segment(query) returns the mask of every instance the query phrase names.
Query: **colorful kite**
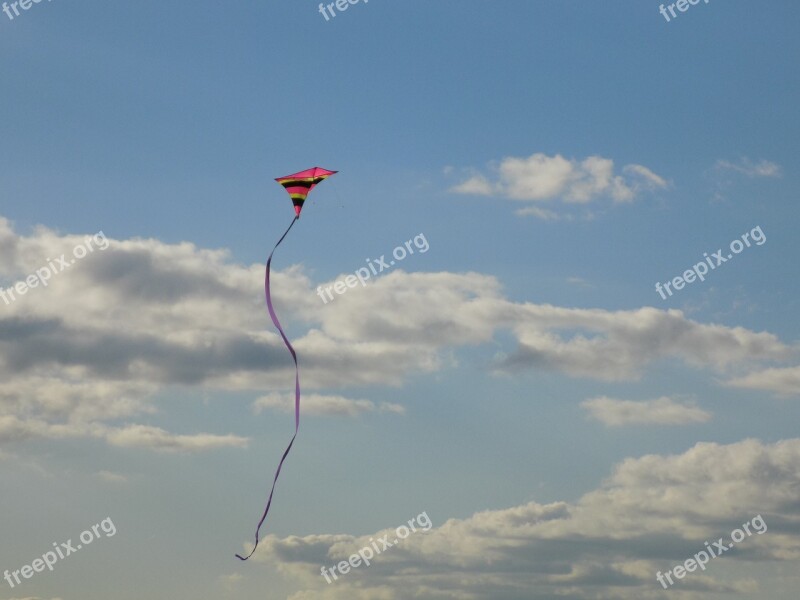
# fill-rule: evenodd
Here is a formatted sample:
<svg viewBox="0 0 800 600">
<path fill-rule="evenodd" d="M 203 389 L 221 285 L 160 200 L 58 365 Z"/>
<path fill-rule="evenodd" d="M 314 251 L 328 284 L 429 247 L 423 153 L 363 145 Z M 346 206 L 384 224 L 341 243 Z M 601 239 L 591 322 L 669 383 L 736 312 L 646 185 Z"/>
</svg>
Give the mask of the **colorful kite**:
<svg viewBox="0 0 800 600">
<path fill-rule="evenodd" d="M 265 510 L 257 526 L 255 534 L 255 545 L 250 554 L 245 557 L 237 554 L 237 558 L 244 561 L 250 558 L 258 546 L 260 529 L 266 518 L 270 508 L 276 484 L 284 462 L 290 451 L 297 435 L 299 428 L 300 404 L 300 389 L 299 370 L 296 352 L 287 338 L 274 310 L 270 290 L 270 274 L 271 262 L 274 252 L 288 234 L 292 227 L 299 218 L 304 203 L 311 190 L 319 183 L 337 172 L 316 167 L 295 174 L 275 179 L 286 189 L 292 199 L 296 215 L 287 229 L 276 244 L 269 256 L 266 266 L 265 284 L 266 304 L 271 317 L 293 359 L 295 366 L 295 432 L 279 463 L 273 482 Z"/>
</svg>

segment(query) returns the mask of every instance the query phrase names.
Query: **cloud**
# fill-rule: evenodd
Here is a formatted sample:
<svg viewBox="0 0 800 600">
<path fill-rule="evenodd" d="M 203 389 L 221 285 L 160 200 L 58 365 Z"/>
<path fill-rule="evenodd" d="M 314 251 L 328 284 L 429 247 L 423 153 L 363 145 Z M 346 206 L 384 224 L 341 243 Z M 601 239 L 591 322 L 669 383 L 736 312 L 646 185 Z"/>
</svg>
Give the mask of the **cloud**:
<svg viewBox="0 0 800 600">
<path fill-rule="evenodd" d="M 195 434 L 191 435 L 180 435 L 171 433 L 157 427 L 138 425 L 130 425 L 122 427 L 110 427 L 97 423 L 70 422 L 66 423 L 51 423 L 35 418 L 21 418 L 11 415 L 0 415 L 0 443 L 17 442 L 35 438 L 58 439 L 68 439 L 91 437 L 107 441 L 110 445 L 129 448 L 144 448 L 164 452 L 196 452 L 229 447 L 246 447 L 249 439 L 233 435 Z"/>
<path fill-rule="evenodd" d="M 571 284 L 576 285 L 580 287 L 587 288 L 591 288 L 596 287 L 590 283 L 586 280 L 580 277 L 574 276 L 570 276 L 572 277 L 567 277 L 566 281 Z"/>
<path fill-rule="evenodd" d="M 496 187 L 487 179 L 482 175 L 476 175 L 453 187 L 451 191 L 462 194 L 477 195 L 491 195 L 498 191 Z"/>
<path fill-rule="evenodd" d="M 658 425 L 677 425 L 707 422 L 713 415 L 695 406 L 679 403 L 667 397 L 644 401 L 625 401 L 602 396 L 584 401 L 580 404 L 595 419 L 608 426 L 643 425 L 649 424 Z"/>
<path fill-rule="evenodd" d="M 781 167 L 777 164 L 763 159 L 757 162 L 754 162 L 747 158 L 742 158 L 736 163 L 725 160 L 718 160 L 714 168 L 719 171 L 732 171 L 740 173 L 752 178 L 757 177 L 781 177 Z"/>
<path fill-rule="evenodd" d="M 135 447 L 147 448 L 167 452 L 192 452 L 229 447 L 246 447 L 248 443 L 247 438 L 231 435 L 214 435 L 210 434 L 178 435 L 170 433 L 160 428 L 141 425 L 134 425 L 109 431 L 105 437 L 111 445 L 122 447 Z"/>
<path fill-rule="evenodd" d="M 726 384 L 733 387 L 770 391 L 783 396 L 795 396 L 800 395 L 800 366 L 782 368 L 771 368 L 754 372 L 742 377 L 729 380 Z"/>
<path fill-rule="evenodd" d="M 752 179 L 759 178 L 777 178 L 782 176 L 782 169 L 780 165 L 766 160 L 754 161 L 748 158 L 744 157 L 737 162 L 719 159 L 708 173 L 714 188 L 713 200 L 718 201 L 724 201 L 729 190 L 737 184 L 736 180 L 741 178 L 731 175 L 745 176 Z"/>
<path fill-rule="evenodd" d="M 747 569 L 767 562 L 793 564 L 800 556 L 800 509 L 796 491 L 800 483 L 800 438 L 767 444 L 752 439 L 732 444 L 699 443 L 682 454 L 671 456 L 651 455 L 623 460 L 604 483 L 575 502 L 530 503 L 506 509 L 479 512 L 466 519 L 449 519 L 429 513 L 435 527 L 426 533 L 416 533 L 377 556 L 369 567 L 363 566 L 328 586 L 320 575 L 320 567 L 340 562 L 384 535 L 396 538 L 394 528 L 363 535 L 268 536 L 253 559 L 277 565 L 282 572 L 298 580 L 305 589 L 291 598 L 411 600 L 418 597 L 507 600 L 569 598 L 577 600 L 662 598 L 663 591 L 655 581 L 655 572 L 668 570 L 703 549 L 705 541 L 729 536 L 731 531 L 761 514 L 768 528 L 766 534 L 746 537 L 724 561 L 734 561 L 737 575 L 716 579 L 714 560 L 705 572 L 689 573 L 681 582 L 681 597 L 699 600 L 713 593 L 743 593 L 759 597 L 758 585 L 746 575 Z M 778 575 L 770 583 L 787 594 L 795 587 L 791 575 Z M 730 571 L 716 571 L 724 577 Z"/>
<path fill-rule="evenodd" d="M 508 312 L 517 316 L 511 327 L 519 341 L 516 351 L 498 361 L 498 369 L 508 371 L 536 367 L 560 371 L 576 377 L 587 377 L 609 381 L 638 379 L 644 367 L 660 359 L 677 358 L 690 366 L 723 371 L 731 366 L 744 364 L 748 357 L 754 360 L 783 360 L 794 352 L 771 334 L 753 332 L 740 327 L 703 324 L 687 319 L 680 310 L 660 310 L 648 307 L 630 311 L 608 311 L 596 309 L 574 309 L 528 304 L 514 307 Z"/>
<path fill-rule="evenodd" d="M 354 417 L 364 413 L 379 411 L 405 415 L 405 407 L 392 403 L 382 403 L 378 405 L 368 400 L 354 400 L 334 395 L 307 394 L 302 397 L 301 412 L 302 416 L 341 416 Z M 256 400 L 253 404 L 254 410 L 258 413 L 265 409 L 275 409 L 291 414 L 294 410 L 295 401 L 294 394 L 287 394 L 271 393 Z"/>
<path fill-rule="evenodd" d="M 667 187 L 667 181 L 643 165 L 631 164 L 624 166 L 621 174 L 616 174 L 613 160 L 597 156 L 591 156 L 581 160 L 567 159 L 559 154 L 553 156 L 537 153 L 526 158 L 506 157 L 492 169 L 493 175 L 491 179 L 483 174 L 475 174 L 450 189 L 454 193 L 489 196 L 505 196 L 517 201 L 536 202 L 550 201 L 559 198 L 563 203 L 584 205 L 603 197 L 611 198 L 616 203 L 632 201 L 643 192 Z M 560 215 L 552 210 L 533 205 L 520 210 L 518 214 L 535 216 L 546 219 L 557 219 Z"/>
<path fill-rule="evenodd" d="M 665 188 L 669 185 L 667 181 L 649 169 L 641 165 L 635 164 L 630 164 L 623 167 L 623 172 L 631 176 L 639 177 L 642 183 L 650 189 Z"/>
<path fill-rule="evenodd" d="M 96 476 L 106 482 L 114 484 L 124 484 L 128 482 L 128 478 L 123 475 L 116 473 L 108 471 L 103 470 L 95 473 Z"/>
</svg>

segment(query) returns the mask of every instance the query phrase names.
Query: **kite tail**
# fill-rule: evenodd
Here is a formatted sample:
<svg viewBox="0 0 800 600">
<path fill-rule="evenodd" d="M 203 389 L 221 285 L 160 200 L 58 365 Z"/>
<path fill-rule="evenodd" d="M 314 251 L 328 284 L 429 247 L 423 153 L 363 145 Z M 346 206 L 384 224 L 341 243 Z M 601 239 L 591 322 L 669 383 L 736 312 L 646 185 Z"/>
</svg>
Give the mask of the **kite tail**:
<svg viewBox="0 0 800 600">
<path fill-rule="evenodd" d="M 245 557 L 236 553 L 236 557 L 243 561 L 248 560 L 254 553 L 259 543 L 259 534 L 270 508 L 276 484 L 284 462 L 290 451 L 297 435 L 299 428 L 300 406 L 300 389 L 299 370 L 296 352 L 284 332 L 278 319 L 273 307 L 270 290 L 270 270 L 272 257 L 275 251 L 287 235 L 299 217 L 296 216 L 286 231 L 277 243 L 270 254 L 266 264 L 265 287 L 266 302 L 269 313 L 274 324 L 278 330 L 295 363 L 295 432 L 281 459 L 274 477 L 272 486 L 263 516 L 259 522 L 255 534 L 255 545 L 252 551 Z"/>
</svg>

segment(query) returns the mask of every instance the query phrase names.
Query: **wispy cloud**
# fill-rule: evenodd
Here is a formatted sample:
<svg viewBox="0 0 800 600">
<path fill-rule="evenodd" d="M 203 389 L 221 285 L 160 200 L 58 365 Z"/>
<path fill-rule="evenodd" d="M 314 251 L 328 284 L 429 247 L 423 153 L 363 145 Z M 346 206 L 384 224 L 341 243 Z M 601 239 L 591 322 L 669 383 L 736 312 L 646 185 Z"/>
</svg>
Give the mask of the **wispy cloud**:
<svg viewBox="0 0 800 600">
<path fill-rule="evenodd" d="M 248 446 L 248 438 L 232 435 L 218 435 L 206 434 L 178 435 L 159 428 L 141 425 L 134 425 L 108 431 L 105 436 L 109 443 L 116 446 L 134 448 L 138 447 L 152 449 L 165 452 L 195 452 L 230 447 L 242 448 Z"/>
<path fill-rule="evenodd" d="M 717 161 L 707 174 L 714 187 L 714 193 L 713 200 L 718 201 L 724 201 L 729 190 L 744 176 L 751 179 L 778 178 L 782 176 L 782 168 L 779 164 L 763 159 L 756 162 L 744 156 L 737 161 L 732 161 L 721 159 Z"/>
<path fill-rule="evenodd" d="M 405 414 L 405 408 L 399 404 L 389 403 L 376 404 L 368 400 L 355 400 L 335 395 L 312 394 L 303 395 L 301 407 L 301 413 L 306 416 L 341 416 L 354 417 L 361 414 L 379 411 L 397 414 Z M 272 393 L 258 398 L 252 406 L 257 413 L 267 409 L 272 409 L 290 413 L 294 411 L 294 394 Z"/>
<path fill-rule="evenodd" d="M 575 276 L 571 276 L 566 279 L 567 282 L 571 284 L 586 288 L 590 288 L 595 287 L 586 280 L 580 277 Z"/>
<path fill-rule="evenodd" d="M 684 403 L 679 403 L 668 397 L 662 397 L 657 399 L 642 401 L 633 401 L 621 400 L 602 396 L 584 401 L 581 405 L 595 419 L 608 426 L 645 425 L 679 425 L 705 422 L 711 419 L 712 414 L 693 405 Z"/>
<path fill-rule="evenodd" d="M 71 439 L 87 437 L 102 439 L 114 446 L 132 448 L 143 448 L 164 452 L 196 452 L 228 447 L 247 447 L 248 438 L 231 435 L 218 435 L 205 433 L 188 435 L 174 434 L 157 427 L 141 425 L 130 425 L 122 427 L 111 427 L 98 423 L 77 422 L 51 423 L 41 419 L 8 415 L 0 415 L 0 443 L 16 442 L 34 438 L 57 439 Z"/>
<path fill-rule="evenodd" d="M 715 165 L 715 169 L 722 171 L 732 171 L 740 173 L 750 177 L 781 177 L 781 167 L 776 163 L 762 159 L 762 160 L 755 162 L 747 158 L 742 158 L 737 162 L 719 159 Z"/>
</svg>

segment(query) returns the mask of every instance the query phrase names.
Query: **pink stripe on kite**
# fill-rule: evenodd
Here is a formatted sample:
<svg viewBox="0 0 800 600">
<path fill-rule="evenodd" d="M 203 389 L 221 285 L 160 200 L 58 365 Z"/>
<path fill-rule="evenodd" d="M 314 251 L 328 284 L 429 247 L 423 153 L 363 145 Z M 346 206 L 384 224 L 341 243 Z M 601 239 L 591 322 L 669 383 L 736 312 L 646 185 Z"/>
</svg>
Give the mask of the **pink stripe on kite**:
<svg viewBox="0 0 800 600">
<path fill-rule="evenodd" d="M 315 185 L 309 187 L 299 186 L 294 186 L 285 188 L 289 194 L 299 194 L 308 195 L 306 194 L 312 190 Z"/>
</svg>

